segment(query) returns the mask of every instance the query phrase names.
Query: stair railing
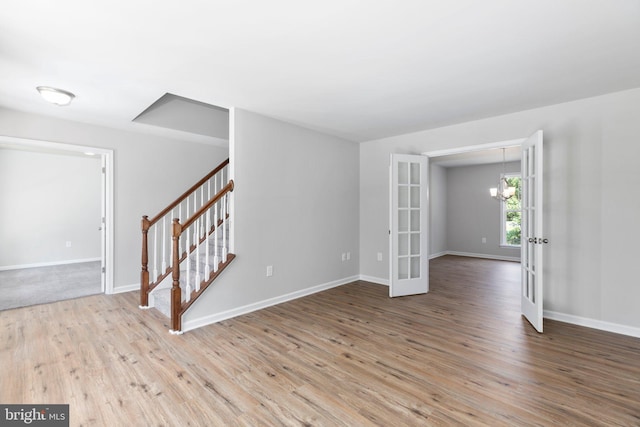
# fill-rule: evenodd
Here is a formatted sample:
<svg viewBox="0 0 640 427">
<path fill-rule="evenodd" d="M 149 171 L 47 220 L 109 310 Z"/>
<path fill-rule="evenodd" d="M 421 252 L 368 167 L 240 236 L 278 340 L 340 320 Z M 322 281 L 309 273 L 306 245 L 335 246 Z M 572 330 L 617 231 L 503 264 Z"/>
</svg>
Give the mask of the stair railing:
<svg viewBox="0 0 640 427">
<path fill-rule="evenodd" d="M 142 258 L 141 284 L 140 297 L 140 308 L 149 308 L 149 293 L 172 273 L 173 267 L 171 253 L 173 222 L 175 218 L 188 217 L 201 208 L 224 188 L 228 180 L 228 172 L 229 158 L 219 165 L 154 217 L 150 219 L 146 216 L 142 216 Z"/>
<path fill-rule="evenodd" d="M 174 218 L 172 226 L 172 272 L 171 305 L 171 333 L 176 334 L 181 333 L 181 322 L 182 316 L 191 305 L 229 264 L 236 255 L 229 253 L 229 193 L 234 190 L 234 183 L 231 179 L 214 197 L 197 211 L 187 220 L 180 224 L 179 218 Z"/>
</svg>

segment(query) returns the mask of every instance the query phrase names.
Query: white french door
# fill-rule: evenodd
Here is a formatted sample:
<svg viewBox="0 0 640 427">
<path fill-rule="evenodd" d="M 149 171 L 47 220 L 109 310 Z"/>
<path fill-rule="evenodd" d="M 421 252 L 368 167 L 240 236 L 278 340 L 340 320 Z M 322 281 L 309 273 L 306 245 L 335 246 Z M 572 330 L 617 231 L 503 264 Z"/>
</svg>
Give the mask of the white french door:
<svg viewBox="0 0 640 427">
<path fill-rule="evenodd" d="M 521 312 L 538 332 L 543 333 L 543 246 L 547 241 L 543 234 L 543 146 L 542 131 L 538 131 L 523 142 L 521 163 L 522 185 L 521 266 L 522 275 Z"/>
<path fill-rule="evenodd" d="M 391 154 L 390 177 L 390 284 L 389 296 L 394 297 L 425 293 L 429 291 L 428 226 L 428 156 Z"/>
<path fill-rule="evenodd" d="M 101 214 L 99 230 L 100 231 L 101 249 L 101 264 L 100 268 L 101 270 L 100 274 L 101 280 L 101 290 L 104 294 L 106 290 L 106 259 L 107 251 L 106 247 L 107 243 L 106 222 L 107 212 L 107 202 L 106 198 L 107 190 L 107 179 L 106 175 L 107 161 L 107 156 L 103 154 L 101 157 Z"/>
</svg>

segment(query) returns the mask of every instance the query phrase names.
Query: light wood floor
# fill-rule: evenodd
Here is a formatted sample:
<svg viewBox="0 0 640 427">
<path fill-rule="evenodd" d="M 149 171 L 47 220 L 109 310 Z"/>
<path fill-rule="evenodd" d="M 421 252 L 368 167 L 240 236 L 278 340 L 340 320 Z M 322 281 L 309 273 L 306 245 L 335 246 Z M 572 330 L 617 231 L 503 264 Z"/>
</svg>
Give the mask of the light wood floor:
<svg viewBox="0 0 640 427">
<path fill-rule="evenodd" d="M 448 256 L 431 261 L 431 293 L 389 300 L 386 286 L 357 282 L 177 336 L 168 335 L 168 322 L 158 312 L 137 310 L 138 293 L 96 296 L 0 312 L 0 403 L 69 403 L 72 426 L 158 426 L 307 425 L 348 426 L 457 425 L 526 426 L 531 425 L 640 426 L 640 339 L 545 320 L 545 334 L 539 335 L 519 316 L 518 264 Z"/>
</svg>

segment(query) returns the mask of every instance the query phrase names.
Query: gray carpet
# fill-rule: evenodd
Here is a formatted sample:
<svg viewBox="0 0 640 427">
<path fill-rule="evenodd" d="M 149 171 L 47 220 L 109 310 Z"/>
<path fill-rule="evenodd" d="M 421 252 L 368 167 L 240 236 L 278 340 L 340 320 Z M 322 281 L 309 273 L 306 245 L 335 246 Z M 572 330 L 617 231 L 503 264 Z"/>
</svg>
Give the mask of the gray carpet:
<svg viewBox="0 0 640 427">
<path fill-rule="evenodd" d="M 20 307 L 46 303 L 69 299 L 101 293 L 100 261 L 92 262 L 4 271 L 0 271 L 0 310 L 5 310 Z"/>
</svg>

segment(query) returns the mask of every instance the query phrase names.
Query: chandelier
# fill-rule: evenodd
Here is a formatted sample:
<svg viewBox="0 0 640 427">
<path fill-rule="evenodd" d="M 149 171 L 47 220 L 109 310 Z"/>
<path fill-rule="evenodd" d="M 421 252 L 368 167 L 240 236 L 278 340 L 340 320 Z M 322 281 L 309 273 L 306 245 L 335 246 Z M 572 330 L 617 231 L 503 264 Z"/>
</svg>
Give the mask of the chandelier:
<svg viewBox="0 0 640 427">
<path fill-rule="evenodd" d="M 497 200 L 501 201 L 505 201 L 509 199 L 515 195 L 516 188 L 509 185 L 505 176 L 505 148 L 502 148 L 503 160 L 502 164 L 503 166 L 503 173 L 497 188 L 490 188 L 490 192 L 491 196 Z"/>
</svg>

